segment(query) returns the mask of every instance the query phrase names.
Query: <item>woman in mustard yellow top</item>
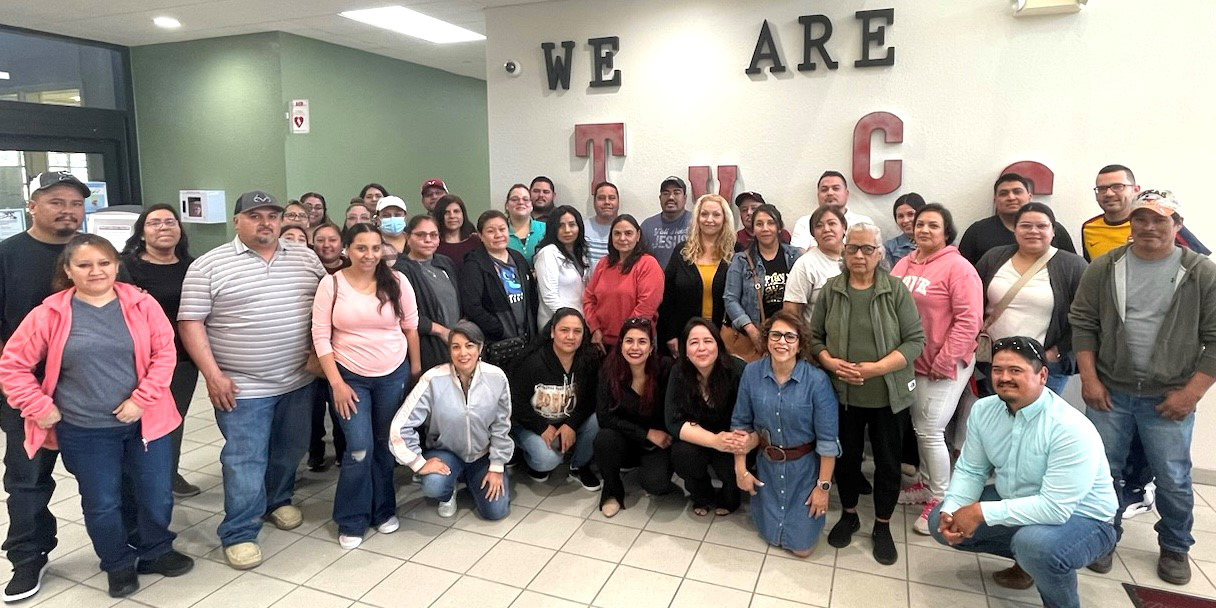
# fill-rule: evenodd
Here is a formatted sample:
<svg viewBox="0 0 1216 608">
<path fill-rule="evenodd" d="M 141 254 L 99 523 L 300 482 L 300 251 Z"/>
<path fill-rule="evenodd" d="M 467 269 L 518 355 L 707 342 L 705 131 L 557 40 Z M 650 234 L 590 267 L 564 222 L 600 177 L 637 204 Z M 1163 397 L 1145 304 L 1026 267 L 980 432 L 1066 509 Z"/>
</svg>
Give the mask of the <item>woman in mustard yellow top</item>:
<svg viewBox="0 0 1216 608">
<path fill-rule="evenodd" d="M 674 356 L 678 351 L 678 337 L 690 319 L 697 317 L 704 318 L 715 326 L 720 326 L 725 319 L 724 294 L 729 264 L 733 253 L 736 235 L 733 223 L 733 216 L 726 200 L 717 194 L 706 194 L 698 199 L 693 209 L 688 239 L 678 245 L 665 270 L 664 298 L 659 311 L 659 337 Z"/>
</svg>

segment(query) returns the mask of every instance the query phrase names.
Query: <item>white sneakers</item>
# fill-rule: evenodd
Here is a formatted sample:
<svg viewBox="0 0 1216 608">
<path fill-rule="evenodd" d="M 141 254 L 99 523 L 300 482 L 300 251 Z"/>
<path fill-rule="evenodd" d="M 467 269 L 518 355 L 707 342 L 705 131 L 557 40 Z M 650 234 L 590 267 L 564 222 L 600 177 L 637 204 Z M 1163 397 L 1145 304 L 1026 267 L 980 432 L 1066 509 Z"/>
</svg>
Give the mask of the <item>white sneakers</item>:
<svg viewBox="0 0 1216 608">
<path fill-rule="evenodd" d="M 363 536 L 349 536 L 340 534 L 338 538 L 339 545 L 346 550 L 352 550 L 360 546 L 363 540 Z"/>
<path fill-rule="evenodd" d="M 1126 506 L 1122 516 L 1123 519 L 1130 519 L 1142 514 L 1151 512 L 1153 510 L 1155 501 L 1155 482 L 1149 482 L 1144 487 L 1141 502 L 1129 504 Z"/>
<path fill-rule="evenodd" d="M 929 516 L 933 510 L 939 504 L 940 500 L 930 499 L 926 504 L 920 515 L 915 521 L 913 525 L 913 530 L 917 533 L 926 536 L 930 535 L 928 520 Z"/>
<path fill-rule="evenodd" d="M 438 506 L 438 513 L 440 517 L 447 518 L 453 517 L 457 511 L 457 505 L 456 494 L 454 491 L 452 495 L 447 501 L 440 502 Z"/>
<path fill-rule="evenodd" d="M 338 538 L 339 545 L 346 550 L 352 550 L 360 546 L 363 540 L 363 536 L 352 536 L 340 534 Z M 400 527 L 400 520 L 394 515 L 389 518 L 376 527 L 377 531 L 382 534 L 390 534 L 397 531 Z"/>
<path fill-rule="evenodd" d="M 377 531 L 382 534 L 390 534 L 396 532 L 400 527 L 400 520 L 394 515 L 377 526 Z"/>
<path fill-rule="evenodd" d="M 917 482 L 902 489 L 897 500 L 898 504 L 924 504 L 930 501 L 933 497 L 931 491 L 923 482 L 917 481 Z"/>
</svg>

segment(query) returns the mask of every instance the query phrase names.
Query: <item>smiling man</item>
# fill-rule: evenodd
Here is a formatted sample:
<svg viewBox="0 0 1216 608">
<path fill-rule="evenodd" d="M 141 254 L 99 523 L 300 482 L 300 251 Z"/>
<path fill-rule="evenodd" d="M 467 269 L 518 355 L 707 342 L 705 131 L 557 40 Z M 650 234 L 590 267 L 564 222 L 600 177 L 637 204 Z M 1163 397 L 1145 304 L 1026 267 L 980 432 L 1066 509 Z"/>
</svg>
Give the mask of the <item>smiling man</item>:
<svg viewBox="0 0 1216 608">
<path fill-rule="evenodd" d="M 980 260 L 987 251 L 996 247 L 1015 244 L 1016 240 L 1013 231 L 1018 210 L 1031 200 L 1032 185 L 1029 179 L 1014 173 L 1005 173 L 998 178 L 993 187 L 993 203 L 995 212 L 993 216 L 974 222 L 964 233 L 958 245 L 960 253 L 974 265 Z M 1052 242 L 1052 246 L 1072 253 L 1076 252 L 1071 236 L 1061 224 L 1054 222 L 1055 237 Z"/>
<path fill-rule="evenodd" d="M 642 238 L 649 251 L 658 261 L 661 267 L 665 268 L 676 246 L 687 238 L 691 213 L 686 209 L 687 187 L 683 179 L 675 176 L 669 176 L 661 182 L 659 198 L 661 212 L 644 220 L 641 225 Z"/>
<path fill-rule="evenodd" d="M 841 210 L 844 214 L 847 226 L 863 223 L 874 224 L 871 218 L 863 214 L 850 210 L 848 204 L 850 193 L 847 181 L 841 172 L 830 170 L 824 172 L 818 180 L 816 190 L 817 204 L 819 208 L 833 207 Z M 816 244 L 812 235 L 811 215 L 799 217 L 795 224 L 791 244 L 804 252 Z"/>
</svg>

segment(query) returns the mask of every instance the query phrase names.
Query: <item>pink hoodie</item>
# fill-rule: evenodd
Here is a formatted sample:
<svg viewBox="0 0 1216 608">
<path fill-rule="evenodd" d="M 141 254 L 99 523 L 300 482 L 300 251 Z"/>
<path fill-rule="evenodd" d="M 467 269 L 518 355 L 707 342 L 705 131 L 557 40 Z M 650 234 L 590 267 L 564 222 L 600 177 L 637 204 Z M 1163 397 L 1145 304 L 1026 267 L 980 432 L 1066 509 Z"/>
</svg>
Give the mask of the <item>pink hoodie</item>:
<svg viewBox="0 0 1216 608">
<path fill-rule="evenodd" d="M 20 410 L 25 422 L 25 450 L 31 459 L 39 448 L 58 449 L 53 429 L 43 430 L 34 422 L 47 414 L 54 405 L 52 398 L 61 368 L 63 350 L 71 329 L 71 302 L 75 292 L 74 288 L 52 294 L 26 316 L 5 346 L 0 359 L 0 381 L 11 407 Z M 177 362 L 173 330 L 161 307 L 152 296 L 124 283 L 115 283 L 115 289 L 123 315 L 134 345 L 137 387 L 130 397 L 143 411 L 140 421 L 143 438 L 148 442 L 167 435 L 181 424 L 181 418 L 168 388 Z M 44 378 L 40 384 L 33 371 L 44 361 L 45 366 Z"/>
<path fill-rule="evenodd" d="M 922 353 L 915 361 L 915 372 L 919 375 L 929 375 L 930 371 L 955 380 L 957 364 L 969 362 L 973 358 L 976 345 L 976 338 L 982 325 L 983 307 L 982 282 L 975 269 L 954 246 L 947 246 L 930 256 L 927 260 L 917 261 L 915 252 L 901 259 L 891 272 L 892 276 L 899 277 L 911 293 L 921 318 L 926 340 Z"/>
</svg>

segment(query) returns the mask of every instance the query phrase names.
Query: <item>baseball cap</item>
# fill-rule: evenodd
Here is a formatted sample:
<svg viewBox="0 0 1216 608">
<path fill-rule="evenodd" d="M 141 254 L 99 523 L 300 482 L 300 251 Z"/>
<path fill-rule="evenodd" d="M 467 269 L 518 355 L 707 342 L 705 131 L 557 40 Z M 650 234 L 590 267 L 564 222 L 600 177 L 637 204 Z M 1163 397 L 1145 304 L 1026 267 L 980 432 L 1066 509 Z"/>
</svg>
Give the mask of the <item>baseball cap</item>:
<svg viewBox="0 0 1216 608">
<path fill-rule="evenodd" d="M 660 191 L 667 188 L 669 185 L 673 185 L 686 192 L 687 192 L 686 182 L 677 176 L 669 176 L 662 181 L 660 187 Z"/>
<path fill-rule="evenodd" d="M 420 194 L 424 194 L 428 188 L 432 188 L 436 187 L 441 189 L 445 192 L 447 192 L 447 187 L 443 180 L 439 179 L 430 179 L 422 183 Z"/>
<path fill-rule="evenodd" d="M 268 207 L 276 210 L 282 212 L 284 209 L 273 196 L 263 191 L 256 190 L 242 194 L 237 200 L 234 209 L 234 215 L 260 208 Z"/>
<path fill-rule="evenodd" d="M 89 187 L 69 172 L 63 171 L 42 172 L 31 180 L 28 186 L 31 199 L 38 192 L 57 185 L 66 185 L 75 188 L 83 197 L 88 198 L 91 194 Z"/>
<path fill-rule="evenodd" d="M 1145 189 L 1135 198 L 1131 205 L 1131 212 L 1141 209 L 1148 209 L 1167 217 L 1171 217 L 1175 214 L 1181 215 L 1181 203 L 1176 199 L 1171 191 L 1167 190 Z"/>
<path fill-rule="evenodd" d="M 408 209 L 405 202 L 399 197 L 390 195 L 381 198 L 376 207 L 376 213 L 379 213 L 383 210 L 389 207 L 397 207 L 408 213 Z"/>
<path fill-rule="evenodd" d="M 742 206 L 743 203 L 748 200 L 753 200 L 757 201 L 761 204 L 766 204 L 765 199 L 759 193 L 755 192 L 747 191 L 736 196 L 734 203 L 737 208 Z"/>
</svg>

